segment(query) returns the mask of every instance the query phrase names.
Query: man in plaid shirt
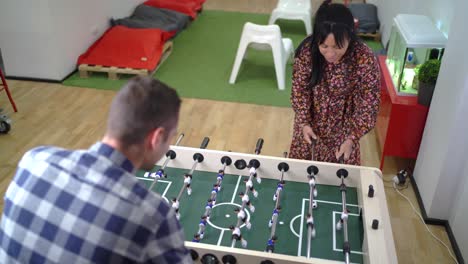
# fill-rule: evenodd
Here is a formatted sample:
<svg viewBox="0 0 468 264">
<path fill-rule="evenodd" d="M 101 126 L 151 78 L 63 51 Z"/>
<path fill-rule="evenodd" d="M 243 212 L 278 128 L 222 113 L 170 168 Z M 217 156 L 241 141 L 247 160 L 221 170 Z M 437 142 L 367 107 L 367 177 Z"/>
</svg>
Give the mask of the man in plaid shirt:
<svg viewBox="0 0 468 264">
<path fill-rule="evenodd" d="M 169 148 L 170 142 L 176 133 L 180 104 L 180 99 L 175 91 L 159 81 L 145 77 L 136 77 L 128 82 L 117 94 L 112 103 L 109 114 L 106 134 L 102 140 L 86 150 L 71 151 L 54 147 L 38 147 L 26 153 L 21 160 L 13 180 L 9 186 L 4 199 L 4 210 L 0 225 L 0 263 L 191 263 L 190 254 L 184 244 L 184 234 L 173 209 L 159 195 L 148 190 L 138 182 L 135 176 L 136 169 L 150 170 Z"/>
</svg>

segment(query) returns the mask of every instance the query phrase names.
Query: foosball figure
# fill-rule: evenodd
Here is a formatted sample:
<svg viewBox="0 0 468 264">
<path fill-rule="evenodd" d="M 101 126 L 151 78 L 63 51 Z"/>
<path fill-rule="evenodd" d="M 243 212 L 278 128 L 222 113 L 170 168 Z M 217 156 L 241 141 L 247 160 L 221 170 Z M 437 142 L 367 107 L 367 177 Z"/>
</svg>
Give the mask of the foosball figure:
<svg viewBox="0 0 468 264">
<path fill-rule="evenodd" d="M 211 212 L 214 204 L 212 200 L 210 199 L 208 199 L 205 207 L 205 214 L 204 214 L 208 219 L 211 215 Z"/>
<path fill-rule="evenodd" d="M 192 192 L 192 190 L 190 186 L 192 178 L 192 175 L 186 173 L 185 175 L 184 173 L 184 183 L 186 186 L 187 190 L 187 194 L 190 196 Z"/>
<path fill-rule="evenodd" d="M 248 247 L 247 246 L 247 240 L 246 240 L 242 237 L 240 228 L 232 225 L 228 228 L 232 231 L 232 239 L 236 241 L 241 241 L 241 246 L 244 248 Z"/>
<path fill-rule="evenodd" d="M 281 210 L 281 206 L 279 204 L 273 211 L 271 219 L 269 220 L 268 227 L 271 228 L 273 224 L 273 221 L 276 216 L 276 218 L 278 217 Z"/>
<path fill-rule="evenodd" d="M 266 252 L 273 253 L 275 248 L 275 244 L 277 240 L 278 239 L 276 235 L 273 235 L 267 242 L 266 250 L 265 250 Z"/>
<path fill-rule="evenodd" d="M 199 229 L 197 233 L 198 234 L 199 234 L 200 239 L 203 239 L 205 230 L 206 229 L 207 221 L 207 216 L 202 214 L 201 219 L 199 223 Z"/>
<path fill-rule="evenodd" d="M 197 234 L 195 234 L 192 240 L 192 242 L 194 242 L 199 243 L 200 241 L 200 236 L 197 232 Z"/>
<path fill-rule="evenodd" d="M 176 213 L 176 217 L 179 221 L 180 218 L 179 207 L 180 204 L 178 200 L 176 199 L 178 198 L 173 198 L 172 201 L 172 207 L 175 211 Z"/>
<path fill-rule="evenodd" d="M 218 184 L 214 184 L 212 189 L 211 192 L 210 199 L 212 200 L 213 204 L 213 206 L 216 202 L 216 198 L 219 191 L 219 186 Z"/>
<path fill-rule="evenodd" d="M 341 230 L 343 225 L 343 222 L 346 221 L 347 221 L 348 217 L 348 210 L 346 209 L 345 211 L 341 213 L 341 217 L 339 221 L 336 224 L 336 228 L 337 230 Z"/>
<path fill-rule="evenodd" d="M 278 182 L 276 191 L 273 197 L 273 201 L 276 201 L 279 194 L 283 189 L 284 187 L 285 181 L 283 180 Z"/>
<path fill-rule="evenodd" d="M 309 178 L 309 184 L 313 189 L 313 194 L 314 198 L 316 198 L 318 194 L 317 192 L 316 181 L 314 176 L 310 175 Z"/>
<path fill-rule="evenodd" d="M 250 177 L 249 178 L 245 178 L 244 181 L 246 185 L 246 188 L 250 190 L 253 194 L 254 197 L 258 197 L 258 192 L 254 189 L 253 184 L 253 183 Z"/>
<path fill-rule="evenodd" d="M 253 167 L 251 167 L 250 170 L 250 174 L 252 174 L 254 178 L 256 178 L 257 183 L 261 184 L 259 183 L 261 183 L 261 179 L 259 175 L 257 173 L 255 168 Z"/>
<path fill-rule="evenodd" d="M 221 186 L 224 176 L 224 172 L 223 170 L 219 170 L 218 174 L 217 175 L 217 181 L 218 187 L 218 191 L 221 191 Z"/>
<path fill-rule="evenodd" d="M 235 208 L 234 210 L 237 215 L 238 219 L 240 219 L 242 223 L 244 223 L 249 231 L 251 228 L 251 224 L 249 220 L 247 218 L 246 214 L 244 210 L 240 210 L 240 208 Z"/>
<path fill-rule="evenodd" d="M 250 201 L 250 199 L 248 195 L 243 193 L 244 192 L 240 192 L 239 195 L 241 198 L 243 203 L 245 203 L 245 205 L 249 207 L 249 210 L 253 213 L 255 210 L 255 208 Z"/>
<path fill-rule="evenodd" d="M 308 213 L 306 218 L 306 222 L 307 226 L 311 228 L 311 232 L 312 238 L 315 238 L 316 234 L 316 232 L 314 224 L 314 220 L 311 214 L 309 213 Z"/>
</svg>

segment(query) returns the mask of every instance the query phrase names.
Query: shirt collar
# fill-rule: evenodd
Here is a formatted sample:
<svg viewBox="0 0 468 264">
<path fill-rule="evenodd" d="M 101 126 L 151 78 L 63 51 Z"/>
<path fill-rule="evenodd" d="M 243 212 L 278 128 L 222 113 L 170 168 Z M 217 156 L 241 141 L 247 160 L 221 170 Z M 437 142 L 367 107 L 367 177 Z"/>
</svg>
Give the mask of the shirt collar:
<svg viewBox="0 0 468 264">
<path fill-rule="evenodd" d="M 133 174 L 136 170 L 132 163 L 125 155 L 109 145 L 102 142 L 97 142 L 89 148 L 89 152 L 94 152 L 98 154 L 107 158 L 115 164 L 125 170 Z"/>
</svg>

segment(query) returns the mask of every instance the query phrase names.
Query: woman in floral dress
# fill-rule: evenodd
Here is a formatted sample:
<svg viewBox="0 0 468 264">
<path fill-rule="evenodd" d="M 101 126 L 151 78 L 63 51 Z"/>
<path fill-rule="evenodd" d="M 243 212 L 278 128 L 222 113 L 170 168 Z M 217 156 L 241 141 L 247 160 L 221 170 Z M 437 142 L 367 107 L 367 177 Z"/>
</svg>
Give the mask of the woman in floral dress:
<svg viewBox="0 0 468 264">
<path fill-rule="evenodd" d="M 360 165 L 360 156 L 359 139 L 371 130 L 375 124 L 380 102 L 380 75 L 378 63 L 371 49 L 357 38 L 354 31 L 354 19 L 348 8 L 340 4 L 330 4 L 330 1 L 325 1 L 317 12 L 314 25 L 314 33 L 303 41 L 296 51 L 296 55 L 294 63 L 291 101 L 295 114 L 294 129 L 289 158 L 334 162 L 339 162 L 342 155 L 346 164 Z"/>
</svg>

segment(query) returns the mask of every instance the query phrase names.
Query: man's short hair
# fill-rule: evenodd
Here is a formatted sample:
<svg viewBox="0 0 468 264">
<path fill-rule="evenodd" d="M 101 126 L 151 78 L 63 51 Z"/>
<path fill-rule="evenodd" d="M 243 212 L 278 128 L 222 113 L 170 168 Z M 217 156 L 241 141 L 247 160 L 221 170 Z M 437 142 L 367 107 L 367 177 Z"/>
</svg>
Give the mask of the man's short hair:
<svg viewBox="0 0 468 264">
<path fill-rule="evenodd" d="M 111 105 L 107 123 L 107 133 L 118 140 L 125 146 L 129 146 L 142 143 L 147 135 L 153 130 L 159 127 L 167 129 L 165 134 L 166 140 L 170 130 L 174 128 L 177 124 L 181 100 L 175 90 L 158 80 L 148 77 L 143 77 L 139 76 L 131 79 L 117 94 L 113 100 Z"/>
</svg>

